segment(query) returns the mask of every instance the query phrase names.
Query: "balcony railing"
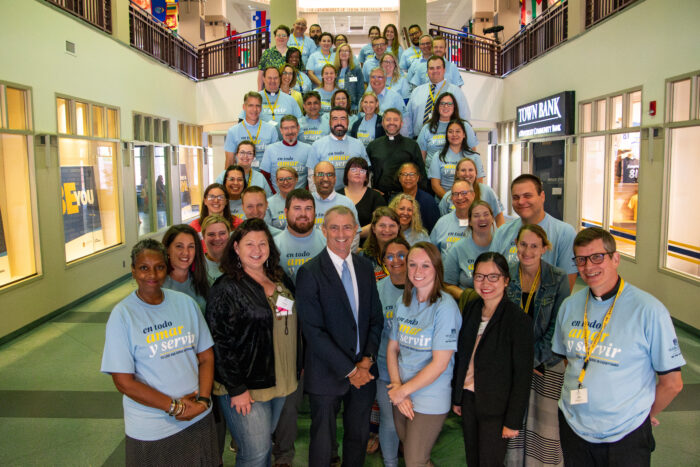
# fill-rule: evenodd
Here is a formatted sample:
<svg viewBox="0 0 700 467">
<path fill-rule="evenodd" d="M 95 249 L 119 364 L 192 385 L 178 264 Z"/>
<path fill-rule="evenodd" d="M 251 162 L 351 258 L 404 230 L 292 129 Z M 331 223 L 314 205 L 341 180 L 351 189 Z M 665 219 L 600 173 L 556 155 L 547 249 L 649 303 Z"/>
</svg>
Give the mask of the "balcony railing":
<svg viewBox="0 0 700 467">
<path fill-rule="evenodd" d="M 585 28 L 587 29 L 620 10 L 637 1 L 638 0 L 586 0 Z"/>
<path fill-rule="evenodd" d="M 461 31 L 433 24 L 430 25 L 437 27 L 429 30 L 431 36 L 441 35 L 446 38 L 447 48 L 446 58 L 454 63 L 459 68 L 495 75 L 500 75 L 497 62 L 499 55 L 499 46 L 494 40 L 484 37 L 471 34 L 467 34 Z"/>
<path fill-rule="evenodd" d="M 548 10 L 525 28 L 508 40 L 502 47 L 500 53 L 500 75 L 504 76 L 525 64 L 542 55 L 554 47 L 566 41 L 568 37 L 568 2 L 564 1 L 560 6 L 556 6 Z"/>
<path fill-rule="evenodd" d="M 131 2 L 129 7 L 130 21 L 130 45 L 135 48 L 193 79 L 198 79 L 197 70 L 198 52 L 196 47 L 184 39 L 178 36 L 161 22 L 154 18 L 151 14 Z"/>
<path fill-rule="evenodd" d="M 227 74 L 247 69 L 256 68 L 259 63 L 262 53 L 269 45 L 269 31 L 263 28 L 259 28 L 232 36 L 201 44 L 198 51 L 199 55 L 198 68 L 200 79 L 204 79 Z"/>
<path fill-rule="evenodd" d="M 48 2 L 78 17 L 100 29 L 108 33 L 112 34 L 111 0 L 45 0 Z"/>
</svg>

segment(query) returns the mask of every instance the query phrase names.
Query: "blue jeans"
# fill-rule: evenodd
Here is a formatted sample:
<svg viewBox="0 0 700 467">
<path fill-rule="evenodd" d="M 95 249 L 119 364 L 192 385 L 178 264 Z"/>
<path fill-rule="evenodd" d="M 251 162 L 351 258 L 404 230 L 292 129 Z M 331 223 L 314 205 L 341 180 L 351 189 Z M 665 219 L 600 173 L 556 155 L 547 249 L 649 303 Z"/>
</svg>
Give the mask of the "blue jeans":
<svg viewBox="0 0 700 467">
<path fill-rule="evenodd" d="M 236 461 L 236 467 L 262 467 L 269 466 L 271 462 L 271 449 L 272 445 L 271 436 L 275 429 L 286 398 L 280 397 L 264 402 L 253 402 L 249 415 L 243 416 L 230 406 L 230 396 L 216 396 L 227 425 L 238 446 Z"/>
<path fill-rule="evenodd" d="M 378 403 L 380 410 L 379 439 L 385 467 L 398 467 L 398 455 L 399 439 L 395 429 L 393 415 L 392 403 L 388 396 L 388 392 L 387 385 L 391 383 L 380 379 L 377 383 L 376 399 Z"/>
</svg>

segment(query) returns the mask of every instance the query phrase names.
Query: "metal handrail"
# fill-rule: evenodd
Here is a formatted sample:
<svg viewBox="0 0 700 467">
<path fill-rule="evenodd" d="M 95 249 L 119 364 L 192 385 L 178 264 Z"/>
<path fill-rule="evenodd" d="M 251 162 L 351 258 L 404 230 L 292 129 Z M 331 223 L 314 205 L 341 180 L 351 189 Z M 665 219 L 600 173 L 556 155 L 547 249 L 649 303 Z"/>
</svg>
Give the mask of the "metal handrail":
<svg viewBox="0 0 700 467">
<path fill-rule="evenodd" d="M 218 42 L 223 42 L 228 40 L 232 40 L 243 36 L 250 33 L 267 32 L 267 26 L 262 26 L 264 27 L 260 27 L 246 31 L 237 33 L 233 35 L 220 38 L 216 39 L 206 42 L 200 43 L 199 47 L 208 46 Z"/>
<path fill-rule="evenodd" d="M 177 40 L 182 42 L 192 48 L 195 53 L 197 52 L 197 47 L 193 44 L 183 37 L 179 35 L 167 26 L 161 21 L 150 13 L 142 8 L 137 4 L 130 0 L 130 6 L 140 10 L 140 14 L 144 15 L 149 22 L 158 27 L 162 28 L 164 32 L 173 36 Z"/>
<path fill-rule="evenodd" d="M 430 25 L 435 27 L 439 30 L 437 31 L 444 30 L 456 31 L 460 36 L 465 37 L 471 37 L 476 38 L 487 41 L 495 42 L 496 41 L 492 38 L 471 33 L 464 32 L 463 30 L 456 29 L 443 26 L 434 23 L 430 23 Z"/>
</svg>

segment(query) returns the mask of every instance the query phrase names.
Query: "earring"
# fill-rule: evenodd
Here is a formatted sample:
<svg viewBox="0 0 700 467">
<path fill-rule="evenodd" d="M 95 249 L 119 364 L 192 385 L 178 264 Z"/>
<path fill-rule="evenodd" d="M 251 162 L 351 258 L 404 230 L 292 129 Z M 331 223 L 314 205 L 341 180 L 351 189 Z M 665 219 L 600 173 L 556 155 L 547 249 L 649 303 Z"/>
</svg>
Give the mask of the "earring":
<svg viewBox="0 0 700 467">
<path fill-rule="evenodd" d="M 242 267 L 242 263 L 241 265 L 240 256 L 237 261 L 237 266 L 240 270 Z"/>
</svg>

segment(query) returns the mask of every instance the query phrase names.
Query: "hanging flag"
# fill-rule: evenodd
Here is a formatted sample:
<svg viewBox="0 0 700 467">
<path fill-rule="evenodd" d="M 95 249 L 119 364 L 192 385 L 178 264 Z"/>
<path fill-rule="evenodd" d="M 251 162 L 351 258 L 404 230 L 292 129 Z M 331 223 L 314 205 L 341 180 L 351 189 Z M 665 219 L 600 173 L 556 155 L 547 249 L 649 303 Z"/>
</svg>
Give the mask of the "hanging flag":
<svg viewBox="0 0 700 467">
<path fill-rule="evenodd" d="M 543 4 L 542 0 L 532 0 L 531 7 L 531 17 L 533 21 L 535 19 L 542 14 L 542 8 Z"/>
</svg>

